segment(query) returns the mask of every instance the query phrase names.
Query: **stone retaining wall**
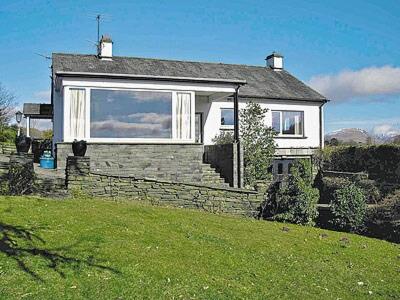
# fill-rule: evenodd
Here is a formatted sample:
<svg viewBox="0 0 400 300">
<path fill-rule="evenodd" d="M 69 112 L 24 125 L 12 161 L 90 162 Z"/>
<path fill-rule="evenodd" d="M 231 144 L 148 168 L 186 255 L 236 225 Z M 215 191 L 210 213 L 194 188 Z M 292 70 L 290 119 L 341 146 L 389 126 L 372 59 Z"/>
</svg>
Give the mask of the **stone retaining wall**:
<svg viewBox="0 0 400 300">
<path fill-rule="evenodd" d="M 264 199 L 267 188 L 267 184 L 259 184 L 256 191 L 233 188 L 221 188 L 191 183 L 185 183 L 134 177 L 124 176 L 107 175 L 91 171 L 89 157 L 68 157 L 66 173 L 66 179 L 69 190 L 78 191 L 94 196 L 105 197 L 122 197 L 126 199 L 132 198 L 143 199 L 147 199 L 155 204 L 206 210 L 212 212 L 216 212 L 253 217 L 258 217 L 261 205 Z"/>
<path fill-rule="evenodd" d="M 224 179 L 209 166 L 203 163 L 203 156 L 204 148 L 202 144 L 122 144 L 88 143 L 88 147 L 86 155 L 92 158 L 90 164 L 91 171 L 111 175 L 127 175 L 137 177 L 143 177 L 181 182 L 193 182 L 212 183 L 215 185 L 226 185 Z M 71 143 L 58 143 L 56 146 L 56 151 L 57 169 L 65 170 L 66 158 L 72 154 L 73 156 Z"/>
<path fill-rule="evenodd" d="M 204 162 L 211 164 L 212 167 L 216 168 L 219 173 L 224 177 L 231 187 L 243 187 L 243 150 L 241 146 L 239 150 L 237 144 L 224 144 L 222 145 L 208 145 L 204 146 Z M 238 155 L 242 156 L 241 157 L 240 162 L 240 171 L 241 176 L 238 179 Z"/>
</svg>

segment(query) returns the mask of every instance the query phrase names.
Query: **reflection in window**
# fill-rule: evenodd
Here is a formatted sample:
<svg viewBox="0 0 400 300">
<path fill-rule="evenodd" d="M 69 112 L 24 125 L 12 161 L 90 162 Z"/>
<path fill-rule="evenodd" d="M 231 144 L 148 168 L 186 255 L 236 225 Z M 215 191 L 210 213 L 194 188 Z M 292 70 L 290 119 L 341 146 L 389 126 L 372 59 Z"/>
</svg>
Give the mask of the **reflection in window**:
<svg viewBox="0 0 400 300">
<path fill-rule="evenodd" d="M 234 109 L 232 108 L 221 108 L 221 125 L 233 126 L 234 124 Z"/>
<path fill-rule="evenodd" d="M 304 113 L 300 111 L 272 111 L 272 126 L 279 134 L 286 135 L 303 135 L 304 117 Z"/>
<path fill-rule="evenodd" d="M 172 138 L 172 94 L 168 92 L 142 91 L 114 90 L 95 89 L 91 89 L 90 111 L 91 115 L 90 134 L 92 138 Z"/>
<path fill-rule="evenodd" d="M 280 118 L 281 112 L 277 111 L 273 111 L 272 114 L 272 128 L 278 133 L 282 132 L 281 131 L 281 123 Z"/>
</svg>

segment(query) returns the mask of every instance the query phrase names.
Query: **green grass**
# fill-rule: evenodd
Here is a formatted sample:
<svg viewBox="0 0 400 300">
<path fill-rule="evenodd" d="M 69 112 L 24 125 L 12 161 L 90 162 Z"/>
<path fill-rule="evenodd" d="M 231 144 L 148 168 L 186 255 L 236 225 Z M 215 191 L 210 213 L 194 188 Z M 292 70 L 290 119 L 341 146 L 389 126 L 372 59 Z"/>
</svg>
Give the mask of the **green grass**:
<svg viewBox="0 0 400 300">
<path fill-rule="evenodd" d="M 238 299 L 400 299 L 400 249 L 398 245 L 359 236 L 314 228 L 223 216 L 188 210 L 156 207 L 124 201 L 118 202 L 88 199 L 58 201 L 24 197 L 0 197 L 0 299 L 160 299 Z"/>
</svg>

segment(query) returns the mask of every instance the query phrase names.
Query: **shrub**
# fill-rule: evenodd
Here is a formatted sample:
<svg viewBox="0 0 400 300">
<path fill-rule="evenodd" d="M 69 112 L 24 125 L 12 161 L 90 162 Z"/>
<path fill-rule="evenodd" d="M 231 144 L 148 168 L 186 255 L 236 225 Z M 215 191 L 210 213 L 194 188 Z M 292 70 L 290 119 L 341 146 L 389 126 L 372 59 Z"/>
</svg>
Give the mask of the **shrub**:
<svg viewBox="0 0 400 300">
<path fill-rule="evenodd" d="M 0 126 L 0 143 L 6 143 L 10 144 L 14 143 L 15 138 L 17 134 L 17 128 L 16 130 L 15 126 Z"/>
<path fill-rule="evenodd" d="M 368 214 L 368 234 L 376 237 L 386 239 L 390 241 L 400 243 L 400 188 L 383 199 L 383 200 L 378 206 L 371 210 Z"/>
<path fill-rule="evenodd" d="M 320 192 L 320 203 L 330 204 L 334 200 L 334 196 L 336 191 L 348 185 L 352 182 L 362 189 L 367 203 L 372 203 L 370 204 L 378 203 L 382 198 L 381 194 L 374 180 L 365 179 L 357 180 L 353 181 L 347 178 L 339 177 L 324 177 L 320 176 L 322 177 L 317 178 L 315 184 Z"/>
<path fill-rule="evenodd" d="M 223 130 L 225 131 L 220 131 L 220 133 L 213 138 L 212 141 L 214 144 L 219 145 L 228 144 L 232 144 L 234 141 L 234 136 L 232 131 L 227 131 Z"/>
<path fill-rule="evenodd" d="M 314 225 L 315 221 L 318 216 L 318 212 L 317 205 L 319 197 L 319 193 L 317 189 L 312 187 L 312 166 L 310 160 L 297 160 L 290 169 L 291 175 L 288 179 L 288 183 L 278 191 L 272 191 L 272 196 L 267 201 L 265 209 L 270 218 L 274 220 L 306 225 Z"/>
<path fill-rule="evenodd" d="M 348 231 L 353 232 L 359 232 L 363 230 L 364 226 L 367 209 L 367 207 L 363 190 L 354 183 L 351 183 L 335 191 L 333 199 L 331 203 L 331 208 L 332 218 L 330 222 L 334 227 L 340 230 Z"/>
</svg>

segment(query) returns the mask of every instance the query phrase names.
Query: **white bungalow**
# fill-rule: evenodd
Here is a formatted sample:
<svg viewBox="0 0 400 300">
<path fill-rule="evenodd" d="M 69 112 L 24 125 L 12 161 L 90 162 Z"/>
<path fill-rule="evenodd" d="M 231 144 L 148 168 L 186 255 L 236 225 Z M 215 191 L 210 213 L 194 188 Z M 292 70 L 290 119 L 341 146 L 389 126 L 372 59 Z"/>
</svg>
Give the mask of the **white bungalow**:
<svg viewBox="0 0 400 300">
<path fill-rule="evenodd" d="M 203 181 L 208 169 L 202 166 L 204 145 L 211 145 L 214 137 L 222 130 L 234 130 L 236 143 L 239 141 L 238 111 L 249 101 L 259 102 L 268 111 L 265 122 L 276 129 L 278 133 L 276 140 L 278 147 L 274 169 L 274 173 L 284 173 L 292 159 L 312 155 L 314 150 L 323 147 L 323 106 L 327 99 L 284 70 L 282 56 L 276 53 L 269 55 L 265 66 L 197 62 L 112 56 L 113 42 L 108 38 L 102 38 L 98 55 L 84 55 L 55 53 L 52 58 L 53 62 L 52 101 L 54 113 L 54 135 L 55 153 L 58 168 L 64 168 L 66 156 L 71 153 L 71 142 L 76 139 L 88 141 L 88 151 L 94 171 L 136 175 L 182 181 Z M 230 185 L 240 186 L 240 167 L 235 182 Z"/>
</svg>

